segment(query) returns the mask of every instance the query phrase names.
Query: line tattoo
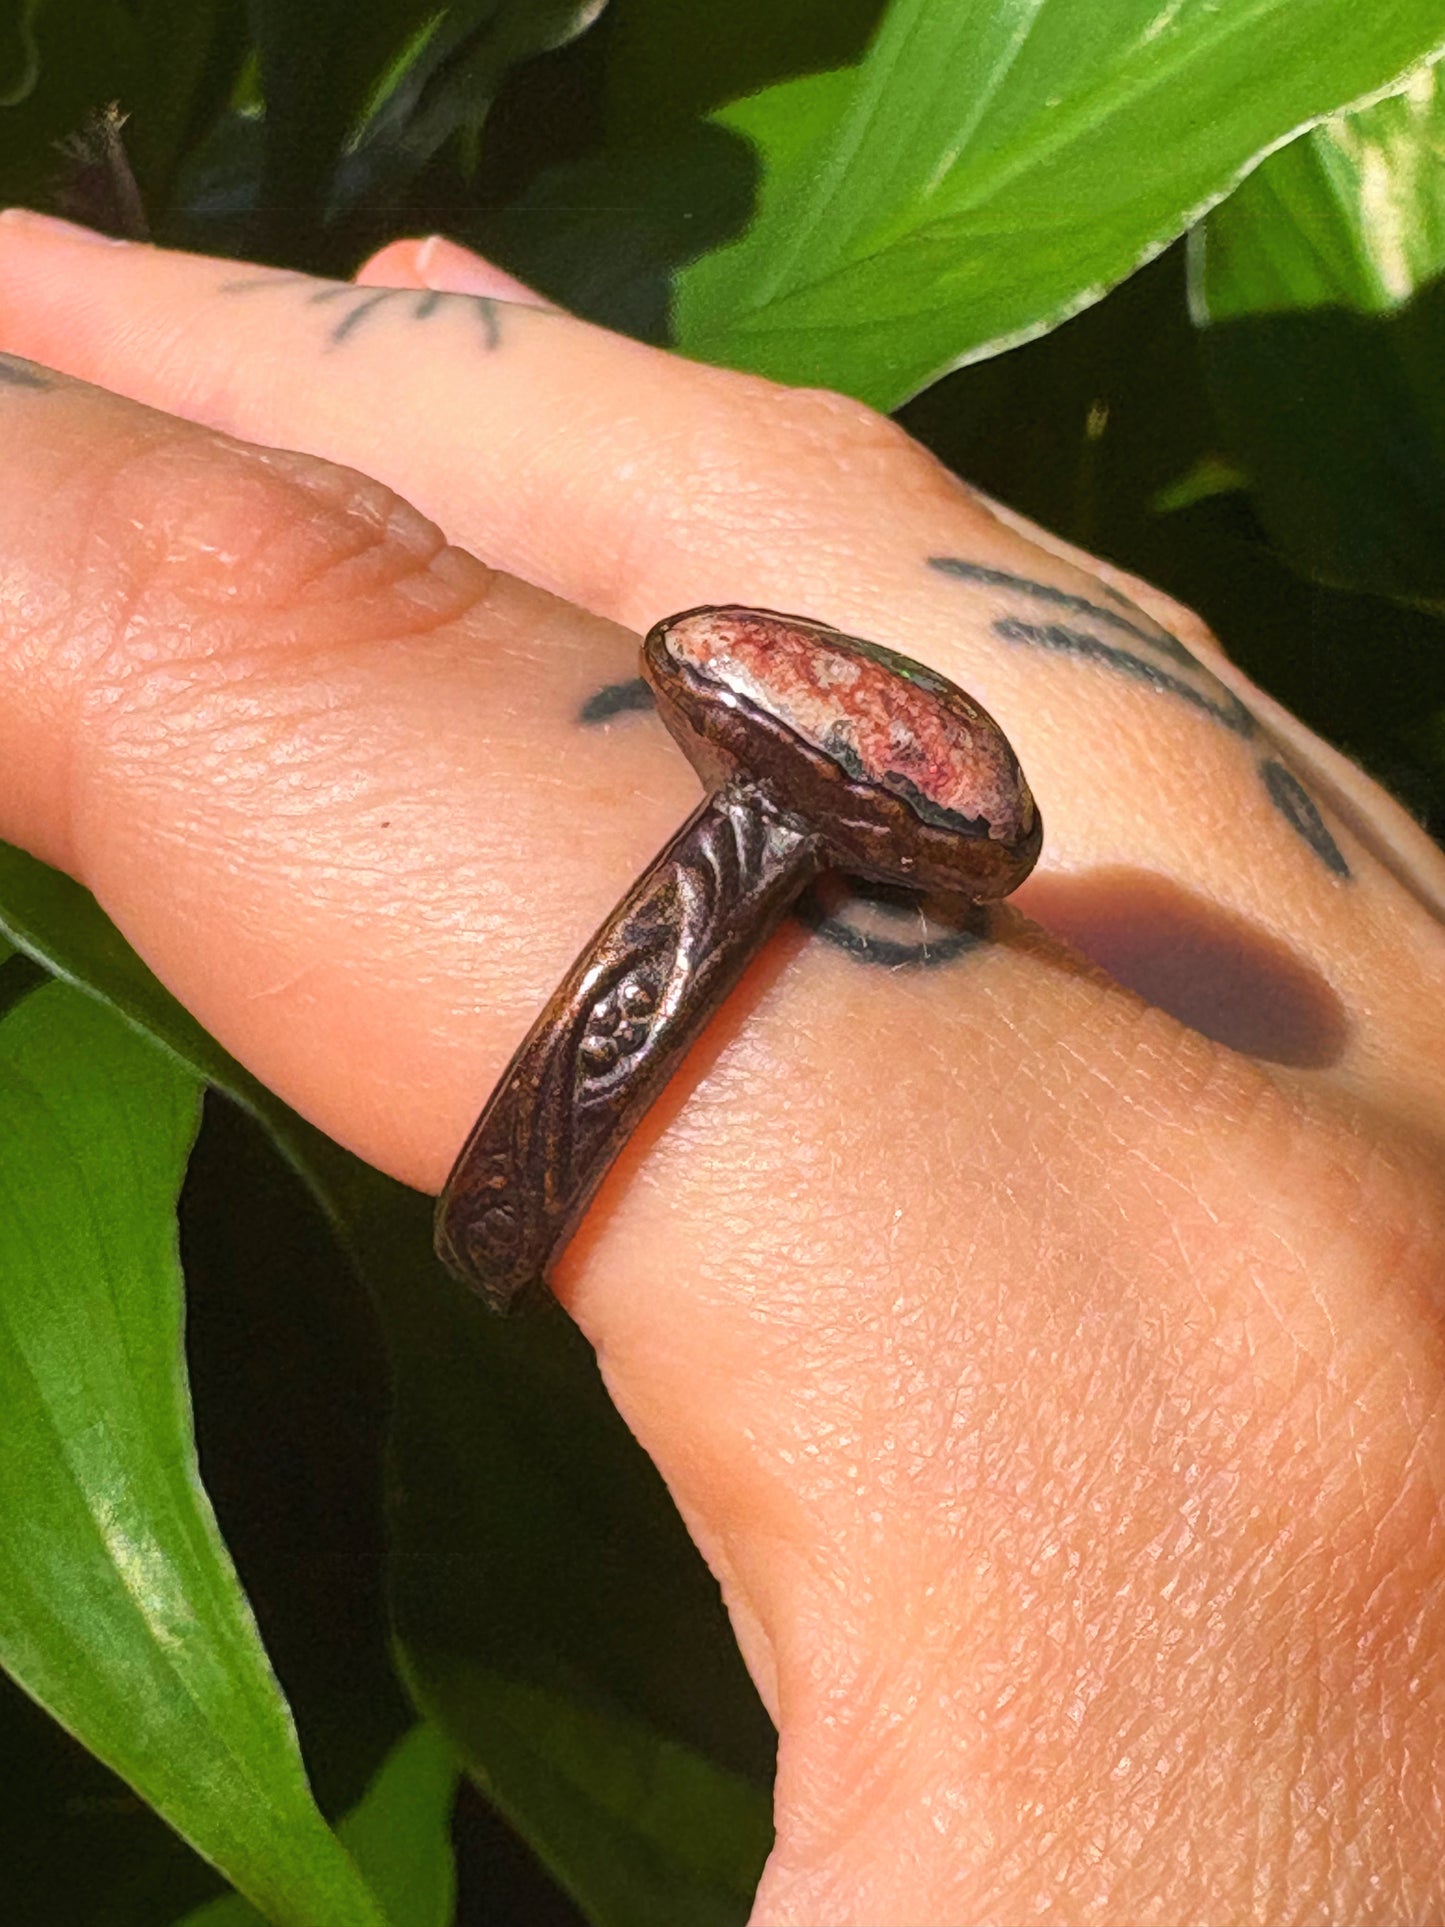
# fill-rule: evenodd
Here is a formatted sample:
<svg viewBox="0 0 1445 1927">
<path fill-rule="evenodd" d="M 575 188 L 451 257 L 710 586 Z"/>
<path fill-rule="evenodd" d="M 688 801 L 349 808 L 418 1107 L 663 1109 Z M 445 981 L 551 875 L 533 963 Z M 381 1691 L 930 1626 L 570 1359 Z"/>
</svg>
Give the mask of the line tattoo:
<svg viewBox="0 0 1445 1927">
<path fill-rule="evenodd" d="M 501 344 L 500 304 L 488 297 L 463 296 L 459 298 L 468 302 L 472 312 L 480 322 L 488 352 L 495 351 Z M 420 307 L 415 311 L 417 318 L 425 318 Z M 426 315 L 434 310 L 426 307 Z"/>
<path fill-rule="evenodd" d="M 1209 694 L 1146 659 L 1092 635 L 1058 624 L 1033 624 L 1007 616 L 993 621 L 993 632 L 1005 641 L 1031 643 L 1108 665 L 1122 673 L 1191 704 L 1245 740 L 1253 739 L 1259 729 L 1255 718 L 1232 691 L 1216 683 L 1217 694 Z"/>
<path fill-rule="evenodd" d="M 34 364 L 22 358 L 0 353 L 0 385 L 35 392 L 49 392 L 56 386 L 55 381 L 46 373 Z"/>
<path fill-rule="evenodd" d="M 1293 772 L 1278 760 L 1268 759 L 1260 764 L 1260 772 L 1271 799 L 1279 811 L 1328 868 L 1344 879 L 1352 875 L 1347 861 L 1327 828 L 1315 803 Z"/>
<path fill-rule="evenodd" d="M 598 724 L 625 713 L 652 710 L 655 706 L 652 690 L 642 676 L 633 679 L 604 686 L 585 701 L 578 712 L 578 721 L 584 725 Z"/>
<path fill-rule="evenodd" d="M 979 948 L 989 937 L 989 906 L 976 903 L 945 923 L 934 918 L 924 904 L 899 892 L 850 878 L 844 903 L 832 908 L 817 885 L 805 891 L 794 907 L 793 915 L 804 927 L 857 962 L 891 970 L 941 967 Z M 908 940 L 859 924 L 857 913 L 887 918 L 890 914 L 921 932 Z"/>
<path fill-rule="evenodd" d="M 1249 708 L 1175 637 L 1160 627 L 1146 627 L 1132 617 L 1144 615 L 1119 592 L 1105 585 L 1105 593 L 1133 612 L 1130 616 L 1054 585 L 954 557 L 929 556 L 928 568 L 976 586 L 1007 589 L 1028 600 L 1060 608 L 1136 638 L 1193 675 L 1194 681 L 1084 628 L 1058 622 L 1035 622 L 1018 615 L 994 617 L 990 627 L 1002 641 L 1044 648 L 1105 667 L 1185 703 L 1246 742 L 1256 742 L 1264 733 Z M 1273 808 L 1331 873 L 1343 880 L 1352 880 L 1351 868 L 1304 786 L 1282 762 L 1268 755 L 1258 763 L 1258 771 Z"/>
<path fill-rule="evenodd" d="M 307 305 L 350 304 L 330 332 L 329 346 L 339 346 L 362 326 L 369 316 L 382 307 L 416 321 L 427 321 L 437 314 L 444 303 L 458 303 L 475 318 L 489 352 L 501 346 L 502 332 L 501 307 L 505 306 L 492 298 L 432 289 L 368 288 L 349 283 L 338 283 L 312 289 L 306 296 Z M 298 283 L 309 283 L 311 277 L 287 270 L 269 274 L 228 279 L 219 284 L 219 292 L 234 294 L 260 292 Z"/>
<path fill-rule="evenodd" d="M 1007 587 L 1041 601 L 1077 614 L 1085 614 L 1151 645 L 1173 660 L 1187 667 L 1199 667 L 1198 660 L 1179 639 L 1161 628 L 1145 629 L 1132 619 L 1081 596 L 1052 585 L 958 558 L 937 556 L 928 558 L 928 566 L 944 574 L 984 586 Z M 1104 592 L 1131 607 L 1119 592 L 1104 586 Z"/>
<path fill-rule="evenodd" d="M 313 305 L 353 296 L 352 305 L 331 331 L 330 346 L 339 346 L 378 308 L 385 306 L 394 312 L 398 303 L 412 320 L 426 321 L 436 314 L 444 302 L 458 302 L 478 320 L 487 350 L 493 352 L 501 343 L 499 304 L 488 297 L 454 294 L 441 290 L 383 289 L 373 290 L 343 284 L 319 290 L 307 298 Z"/>
<path fill-rule="evenodd" d="M 331 345 L 338 346 L 345 338 L 356 330 L 368 314 L 385 301 L 387 291 L 380 291 L 352 306 L 332 330 Z"/>
</svg>

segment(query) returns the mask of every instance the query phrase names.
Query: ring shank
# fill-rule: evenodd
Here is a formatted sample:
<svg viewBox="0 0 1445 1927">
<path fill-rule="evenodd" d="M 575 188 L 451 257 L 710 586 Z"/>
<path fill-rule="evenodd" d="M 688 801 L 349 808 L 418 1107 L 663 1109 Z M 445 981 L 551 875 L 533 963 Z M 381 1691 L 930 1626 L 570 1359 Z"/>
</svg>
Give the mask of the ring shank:
<svg viewBox="0 0 1445 1927">
<path fill-rule="evenodd" d="M 444 1263 L 502 1313 L 542 1283 L 623 1145 L 771 930 L 823 864 L 817 836 L 786 817 L 759 784 L 737 780 L 711 794 L 650 865 L 580 955 L 517 1051 L 456 1161 L 436 1208 L 436 1250 Z"/>
</svg>

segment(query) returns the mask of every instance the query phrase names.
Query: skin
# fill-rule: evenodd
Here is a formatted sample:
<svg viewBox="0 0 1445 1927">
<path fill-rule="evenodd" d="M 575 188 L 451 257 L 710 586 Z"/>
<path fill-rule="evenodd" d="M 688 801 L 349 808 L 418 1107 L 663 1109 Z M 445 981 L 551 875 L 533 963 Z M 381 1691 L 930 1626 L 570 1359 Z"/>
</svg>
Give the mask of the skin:
<svg viewBox="0 0 1445 1927">
<path fill-rule="evenodd" d="M 669 611 L 728 601 L 807 613 L 922 659 L 967 688 L 1008 731 L 1049 825 L 1043 862 L 1011 906 L 970 928 L 834 891 L 768 946 L 614 1170 L 559 1272 L 558 1288 L 721 1581 L 745 1654 L 781 1731 L 777 1845 L 755 1904 L 758 1927 L 947 1923 L 1432 1922 L 1445 1910 L 1445 1431 L 1442 858 L 1390 799 L 1247 684 L 1188 612 L 977 497 L 890 425 L 849 401 L 695 367 L 564 317 L 449 244 L 396 243 L 363 269 L 361 290 L 131 246 L 89 245 L 25 219 L 0 220 L 0 348 L 0 535 L 0 833 L 82 877 L 160 974 L 233 1051 L 325 1129 L 410 1183 L 434 1189 L 508 1055 L 594 926 L 693 805 L 698 782 L 635 690 L 635 633 Z"/>
</svg>

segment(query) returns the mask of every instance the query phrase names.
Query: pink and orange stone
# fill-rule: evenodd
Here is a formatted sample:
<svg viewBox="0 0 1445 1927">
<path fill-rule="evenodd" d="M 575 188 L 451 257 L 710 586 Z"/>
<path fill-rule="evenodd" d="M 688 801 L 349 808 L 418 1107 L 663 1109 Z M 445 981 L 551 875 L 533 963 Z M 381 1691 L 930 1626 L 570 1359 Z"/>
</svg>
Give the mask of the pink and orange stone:
<svg viewBox="0 0 1445 1927">
<path fill-rule="evenodd" d="M 1001 840 L 1013 840 L 1034 809 L 1022 772 L 992 718 L 955 685 L 904 655 L 825 626 L 762 611 L 722 609 L 697 612 L 667 626 L 666 647 L 676 660 L 781 722 L 806 742 L 838 763 L 850 777 L 883 787 L 909 804 L 921 819 L 942 828 L 966 826 Z"/>
</svg>

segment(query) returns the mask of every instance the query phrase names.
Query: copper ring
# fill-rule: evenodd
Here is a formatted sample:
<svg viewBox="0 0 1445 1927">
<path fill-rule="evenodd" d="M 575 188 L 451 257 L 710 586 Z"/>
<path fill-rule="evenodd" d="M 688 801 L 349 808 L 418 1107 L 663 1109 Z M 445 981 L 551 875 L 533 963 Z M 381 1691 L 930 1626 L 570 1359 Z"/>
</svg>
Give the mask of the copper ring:
<svg viewBox="0 0 1445 1927">
<path fill-rule="evenodd" d="M 544 1282 L 620 1149 L 740 975 L 807 883 L 825 868 L 971 903 L 1003 897 L 1027 877 L 1041 849 L 1042 821 L 1012 748 L 992 717 L 953 683 L 915 661 L 812 620 L 739 606 L 684 611 L 655 625 L 642 644 L 642 667 L 662 718 L 701 776 L 708 794 L 589 942 L 517 1050 L 456 1161 L 437 1207 L 435 1248 L 446 1265 L 503 1313 Z"/>
</svg>

